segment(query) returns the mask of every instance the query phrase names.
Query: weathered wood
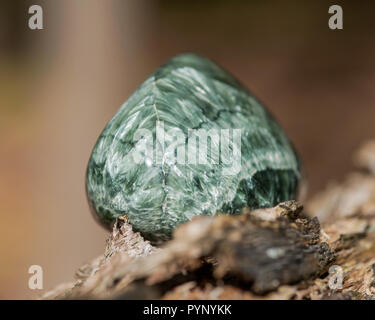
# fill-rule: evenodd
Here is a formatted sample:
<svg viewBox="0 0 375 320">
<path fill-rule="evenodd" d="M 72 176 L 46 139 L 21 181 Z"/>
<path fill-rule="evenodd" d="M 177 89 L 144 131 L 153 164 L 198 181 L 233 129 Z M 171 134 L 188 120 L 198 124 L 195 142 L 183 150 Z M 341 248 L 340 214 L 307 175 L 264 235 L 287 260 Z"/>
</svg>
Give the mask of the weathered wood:
<svg viewBox="0 0 375 320">
<path fill-rule="evenodd" d="M 237 216 L 220 215 L 215 217 L 198 217 L 176 229 L 173 239 L 160 248 L 155 248 L 138 234 L 133 232 L 125 217 L 118 220 L 108 241 L 105 254 L 80 268 L 75 281 L 61 286 L 47 293 L 43 298 L 49 299 L 102 298 L 143 299 L 151 298 L 178 299 L 375 299 L 375 177 L 373 167 L 374 152 L 373 143 L 368 143 L 358 154 L 357 161 L 365 171 L 352 173 L 340 184 L 332 185 L 308 202 L 303 212 L 301 205 L 294 201 L 289 201 L 272 208 L 252 211 L 248 210 Z M 324 223 L 321 229 L 318 219 L 308 216 L 318 216 Z"/>
</svg>

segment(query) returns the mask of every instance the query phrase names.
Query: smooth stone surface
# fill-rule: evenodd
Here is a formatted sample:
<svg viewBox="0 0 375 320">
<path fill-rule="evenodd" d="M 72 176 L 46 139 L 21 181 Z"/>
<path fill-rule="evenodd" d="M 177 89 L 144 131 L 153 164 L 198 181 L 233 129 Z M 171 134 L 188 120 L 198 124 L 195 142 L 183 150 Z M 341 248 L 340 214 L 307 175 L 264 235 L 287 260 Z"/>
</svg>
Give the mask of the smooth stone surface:
<svg viewBox="0 0 375 320">
<path fill-rule="evenodd" d="M 258 208 L 271 207 L 282 201 L 295 199 L 300 176 L 300 165 L 292 146 L 285 134 L 265 108 L 232 76 L 208 59 L 194 54 L 182 54 L 170 60 L 147 78 L 120 109 L 104 129 L 95 146 L 88 164 L 86 184 L 87 195 L 94 214 L 103 225 L 110 226 L 118 216 L 126 214 L 135 230 L 140 231 L 145 238 L 156 241 L 169 239 L 176 226 L 198 215 L 214 215 L 218 213 L 238 214 L 243 207 Z M 214 135 L 206 142 L 199 137 L 196 164 L 192 163 L 193 149 L 187 149 L 193 135 L 199 129 L 218 133 L 219 139 Z M 151 144 L 144 145 L 145 137 L 137 136 L 141 128 L 152 133 Z M 166 133 L 163 140 L 156 133 L 157 124 L 162 124 Z M 206 164 L 199 157 L 206 146 L 208 151 Z M 179 146 L 185 150 L 184 162 L 175 160 L 174 156 L 183 154 Z M 223 143 L 226 131 L 230 133 L 228 141 L 229 149 Z M 240 151 L 240 157 L 233 157 L 233 151 Z M 141 153 L 144 159 L 136 161 Z M 235 138 L 235 130 L 241 135 Z"/>
</svg>

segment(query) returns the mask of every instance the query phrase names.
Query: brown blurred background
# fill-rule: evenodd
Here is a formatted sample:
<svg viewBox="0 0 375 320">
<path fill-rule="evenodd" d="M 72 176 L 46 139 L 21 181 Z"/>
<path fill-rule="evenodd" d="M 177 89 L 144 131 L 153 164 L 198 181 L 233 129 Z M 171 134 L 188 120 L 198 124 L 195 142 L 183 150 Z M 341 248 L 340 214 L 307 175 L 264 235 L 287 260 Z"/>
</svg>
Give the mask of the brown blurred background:
<svg viewBox="0 0 375 320">
<path fill-rule="evenodd" d="M 10 0 L 1 2 L 0 17 L 0 298 L 34 298 L 42 292 L 28 289 L 28 267 L 33 264 L 42 265 L 44 272 L 44 288 L 49 289 L 59 283 L 71 280 L 76 269 L 84 262 L 102 253 L 105 243 L 106 232 L 97 225 L 90 215 L 84 192 L 85 169 L 92 148 L 100 132 L 119 107 L 145 78 L 159 65 L 176 54 L 187 51 L 197 52 L 210 57 L 229 70 L 251 89 L 271 110 L 294 142 L 303 159 L 309 182 L 309 195 L 314 194 L 329 182 L 341 178 L 350 169 L 352 153 L 362 141 L 375 136 L 375 42 L 375 3 L 360 1 L 229 1 L 153 1 L 85 0 L 43 1 Z M 333 31 L 328 28 L 328 7 L 333 4 L 342 4 L 344 12 L 344 30 Z M 44 30 L 29 30 L 27 26 L 29 16 L 27 12 L 30 4 L 41 4 L 44 11 Z"/>
</svg>

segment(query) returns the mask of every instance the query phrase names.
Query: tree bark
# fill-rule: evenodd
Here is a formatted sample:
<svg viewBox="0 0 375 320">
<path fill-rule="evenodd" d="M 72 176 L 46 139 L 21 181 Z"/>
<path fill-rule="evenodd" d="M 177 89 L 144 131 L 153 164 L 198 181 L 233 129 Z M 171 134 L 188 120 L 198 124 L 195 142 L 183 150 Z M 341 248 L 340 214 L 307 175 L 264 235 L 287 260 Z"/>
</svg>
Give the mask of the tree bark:
<svg viewBox="0 0 375 320">
<path fill-rule="evenodd" d="M 342 183 L 329 186 L 306 204 L 306 210 L 297 201 L 287 201 L 273 208 L 250 211 L 246 207 L 240 215 L 224 215 L 198 217 L 176 229 L 173 239 L 159 248 L 153 246 L 138 233 L 134 233 L 125 215 L 118 219 L 108 240 L 105 253 L 79 269 L 73 282 L 61 285 L 44 295 L 42 299 L 95 299 L 99 298 L 134 299 L 345 299 L 375 299 L 375 142 L 369 142 L 362 147 L 354 159 L 361 169 L 349 174 Z"/>
</svg>

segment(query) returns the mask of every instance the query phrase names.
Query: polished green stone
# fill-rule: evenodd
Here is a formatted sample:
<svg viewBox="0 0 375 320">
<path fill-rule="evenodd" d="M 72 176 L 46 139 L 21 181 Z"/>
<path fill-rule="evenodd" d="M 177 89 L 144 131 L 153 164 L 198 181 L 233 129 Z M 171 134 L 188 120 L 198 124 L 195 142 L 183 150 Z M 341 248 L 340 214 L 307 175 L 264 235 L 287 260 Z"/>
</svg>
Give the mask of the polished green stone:
<svg viewBox="0 0 375 320">
<path fill-rule="evenodd" d="M 93 150 L 87 169 L 86 188 L 89 201 L 94 213 L 102 224 L 110 227 L 117 216 L 127 215 L 134 229 L 141 232 L 145 238 L 155 241 L 168 239 L 176 226 L 198 215 L 214 215 L 219 213 L 238 214 L 243 207 L 258 208 L 273 206 L 280 202 L 295 198 L 300 178 L 300 167 L 298 159 L 289 140 L 270 114 L 253 95 L 228 73 L 208 59 L 194 54 L 182 54 L 168 61 L 147 78 L 123 105 L 104 129 Z M 213 133 L 211 138 L 194 140 L 197 132 Z M 164 141 L 157 134 L 157 124 L 164 127 Z M 197 158 L 189 147 L 190 140 L 196 142 Z M 152 140 L 138 133 L 151 132 Z M 207 150 L 206 163 L 202 151 Z M 144 158 L 143 162 L 138 159 L 141 154 Z M 177 155 L 181 156 L 180 161 L 175 160 Z M 226 137 L 227 145 L 223 142 Z"/>
</svg>

